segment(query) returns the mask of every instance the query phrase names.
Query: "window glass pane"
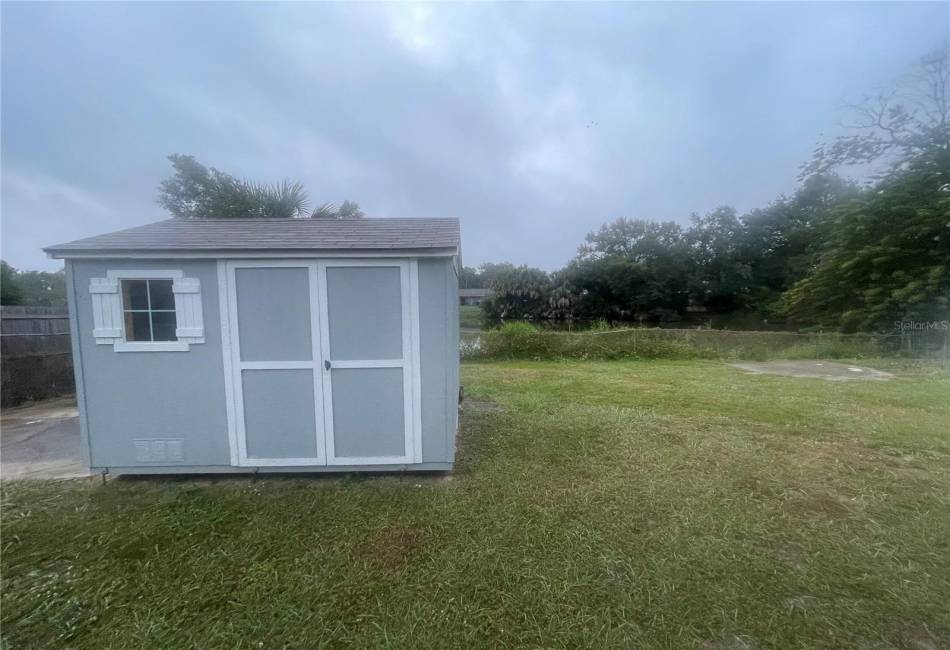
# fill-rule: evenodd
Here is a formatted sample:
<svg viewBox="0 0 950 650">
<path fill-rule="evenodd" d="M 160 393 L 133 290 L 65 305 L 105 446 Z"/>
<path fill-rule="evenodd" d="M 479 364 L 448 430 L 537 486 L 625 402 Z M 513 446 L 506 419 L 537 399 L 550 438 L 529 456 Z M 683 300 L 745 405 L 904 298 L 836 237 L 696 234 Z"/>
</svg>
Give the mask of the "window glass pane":
<svg viewBox="0 0 950 650">
<path fill-rule="evenodd" d="M 174 310 L 175 306 L 174 295 L 172 289 L 173 281 L 169 279 L 161 280 L 148 280 L 151 305 L 151 310 Z M 156 325 L 155 320 L 152 325 Z"/>
<path fill-rule="evenodd" d="M 173 341 L 177 340 L 176 331 L 176 314 L 172 311 L 152 311 L 152 332 L 154 341 Z"/>
<path fill-rule="evenodd" d="M 145 280 L 122 280 L 123 310 L 144 310 L 148 308 L 147 284 Z"/>
<path fill-rule="evenodd" d="M 148 312 L 125 312 L 125 332 L 127 341 L 151 341 L 151 333 Z"/>
</svg>

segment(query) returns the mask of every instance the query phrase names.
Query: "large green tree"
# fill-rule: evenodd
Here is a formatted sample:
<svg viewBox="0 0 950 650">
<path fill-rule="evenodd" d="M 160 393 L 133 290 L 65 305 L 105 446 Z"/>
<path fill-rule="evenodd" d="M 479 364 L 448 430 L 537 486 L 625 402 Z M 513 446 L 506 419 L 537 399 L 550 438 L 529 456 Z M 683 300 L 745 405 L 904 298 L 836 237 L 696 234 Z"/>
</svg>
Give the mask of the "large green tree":
<svg viewBox="0 0 950 650">
<path fill-rule="evenodd" d="M 752 287 L 752 270 L 743 245 L 745 237 L 745 227 L 733 207 L 721 206 L 704 215 L 692 215 L 690 229 L 685 233 L 690 259 L 690 294 L 712 313 L 724 313 L 748 307 L 751 303 Z"/>
<path fill-rule="evenodd" d="M 5 305 L 18 305 L 23 303 L 23 292 L 17 280 L 18 271 L 5 261 L 0 261 L 0 304 Z"/>
<path fill-rule="evenodd" d="M 813 272 L 794 286 L 786 296 L 787 313 L 798 320 L 851 330 L 891 329 L 896 319 L 939 320 L 950 318 L 950 49 L 945 48 L 925 58 L 916 70 L 891 91 L 856 107 L 860 120 L 855 133 L 839 138 L 818 150 L 806 171 L 854 163 L 886 163 L 886 171 L 874 185 L 835 209 Z"/>
<path fill-rule="evenodd" d="M 560 308 L 556 312 L 564 319 L 569 306 L 571 318 L 583 321 L 605 320 L 614 321 L 674 321 L 683 318 L 689 300 L 688 273 L 683 267 L 679 270 L 625 256 L 612 256 L 599 259 L 576 259 L 554 276 L 557 299 L 552 306 Z"/>
<path fill-rule="evenodd" d="M 786 296 L 788 314 L 802 323 L 815 323 L 848 331 L 893 329 L 896 320 L 934 321 L 950 319 L 950 155 L 948 151 L 933 151 L 906 162 L 906 168 L 889 176 L 835 210 L 827 241 L 813 273 L 795 285 Z"/>
<path fill-rule="evenodd" d="M 908 74 L 903 76 L 891 87 L 849 105 L 849 116 L 844 125 L 849 132 L 818 144 L 810 160 L 802 166 L 802 178 L 817 174 L 830 172 L 842 166 L 861 165 L 883 166 L 882 175 L 901 167 L 908 161 L 935 150 L 950 150 L 950 43 L 924 57 Z"/>
<path fill-rule="evenodd" d="M 177 218 L 188 219 L 233 218 L 295 218 L 304 217 L 341 219 L 360 218 L 364 216 L 357 203 L 346 200 L 338 209 L 333 203 L 325 203 L 310 212 L 308 195 L 300 183 L 286 180 L 274 185 L 263 184 L 237 178 L 225 172 L 201 164 L 193 156 L 174 154 L 168 157 L 174 170 L 174 175 L 160 183 L 157 202 Z"/>
<path fill-rule="evenodd" d="M 591 260 L 612 257 L 623 257 L 638 262 L 664 264 L 675 260 L 671 258 L 685 255 L 682 227 L 673 222 L 660 222 L 643 219 L 620 218 L 608 224 L 603 225 L 598 231 L 589 233 L 578 250 L 578 260 Z"/>
<path fill-rule="evenodd" d="M 40 271 L 20 271 L 14 268 L 4 261 L 0 261 L 0 304 L 7 305 L 21 305 L 55 307 L 66 307 L 65 271 L 50 272 Z"/>
<path fill-rule="evenodd" d="M 488 307 L 491 318 L 647 320 L 651 321 L 684 319 L 693 308 L 711 315 L 742 311 L 768 318 L 783 314 L 801 325 L 821 325 L 849 330 L 891 328 L 898 319 L 950 320 L 950 107 L 950 50 L 945 48 L 925 58 L 917 69 L 890 91 L 856 104 L 852 132 L 821 144 L 803 169 L 802 184 L 792 196 L 783 196 L 766 207 L 740 216 L 732 207 L 721 207 L 703 215 L 693 215 L 689 228 L 643 219 L 618 219 L 587 235 L 574 260 L 565 268 L 550 275 L 536 269 L 500 265 L 496 279 L 488 280 L 487 268 L 462 273 L 466 285 L 488 284 L 497 290 Z M 834 174 L 836 168 L 858 164 L 875 169 L 875 184 L 864 189 Z"/>
<path fill-rule="evenodd" d="M 811 272 L 817 255 L 826 238 L 830 216 L 833 209 L 842 202 L 857 196 L 859 189 L 855 184 L 834 174 L 815 174 L 808 177 L 792 195 L 780 197 L 765 208 L 756 209 L 743 216 L 742 256 L 751 271 L 751 307 L 764 315 L 769 316 L 780 310 L 782 294 Z"/>
<path fill-rule="evenodd" d="M 688 240 L 682 228 L 673 222 L 658 222 L 649 220 L 622 218 L 603 226 L 597 231 L 588 234 L 578 251 L 578 257 L 557 275 L 567 288 L 564 294 L 570 296 L 575 316 L 582 320 L 675 320 L 683 317 L 689 300 L 692 263 Z"/>
<path fill-rule="evenodd" d="M 23 293 L 23 304 L 35 306 L 60 307 L 65 307 L 67 302 L 64 269 L 56 272 L 34 271 L 20 271 L 17 276 L 17 282 Z"/>
</svg>

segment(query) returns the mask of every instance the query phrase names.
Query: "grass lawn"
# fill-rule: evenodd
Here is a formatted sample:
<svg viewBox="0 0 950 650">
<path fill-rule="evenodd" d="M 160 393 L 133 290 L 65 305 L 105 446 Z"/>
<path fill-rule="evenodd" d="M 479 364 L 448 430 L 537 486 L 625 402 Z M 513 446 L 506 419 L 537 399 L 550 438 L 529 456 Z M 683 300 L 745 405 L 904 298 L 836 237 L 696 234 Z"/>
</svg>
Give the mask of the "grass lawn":
<svg viewBox="0 0 950 650">
<path fill-rule="evenodd" d="M 6 647 L 376 647 L 793 647 L 938 648 L 950 646 L 950 376 L 923 368 L 867 363 L 899 374 L 890 382 L 843 383 L 743 374 L 718 362 L 516 362 L 465 364 L 462 375 L 470 402 L 463 420 L 457 471 L 451 481 L 416 478 L 133 480 L 3 484 L 2 631 Z"/>
</svg>

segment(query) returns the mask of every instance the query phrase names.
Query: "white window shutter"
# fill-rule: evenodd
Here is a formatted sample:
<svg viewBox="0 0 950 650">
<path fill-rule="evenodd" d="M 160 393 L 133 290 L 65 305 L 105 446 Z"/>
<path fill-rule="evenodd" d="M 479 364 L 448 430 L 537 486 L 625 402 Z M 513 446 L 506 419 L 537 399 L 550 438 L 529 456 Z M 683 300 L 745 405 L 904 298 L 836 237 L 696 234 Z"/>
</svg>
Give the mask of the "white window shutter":
<svg viewBox="0 0 950 650">
<path fill-rule="evenodd" d="M 112 344 L 122 340 L 122 316 L 121 299 L 118 289 L 118 282 L 111 278 L 91 278 L 89 290 L 92 298 L 94 325 L 93 334 L 97 344 Z"/>
<path fill-rule="evenodd" d="M 200 280 L 196 278 L 179 277 L 174 280 L 173 286 L 177 323 L 176 335 L 180 341 L 191 344 L 204 343 L 204 333 L 202 304 L 200 290 Z"/>
</svg>

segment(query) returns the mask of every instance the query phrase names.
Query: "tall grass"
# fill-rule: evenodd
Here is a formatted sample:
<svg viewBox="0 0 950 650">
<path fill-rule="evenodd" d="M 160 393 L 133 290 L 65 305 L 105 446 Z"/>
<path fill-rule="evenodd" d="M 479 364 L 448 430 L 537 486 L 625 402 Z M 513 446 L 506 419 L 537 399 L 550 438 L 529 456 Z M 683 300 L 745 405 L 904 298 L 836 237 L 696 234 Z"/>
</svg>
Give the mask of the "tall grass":
<svg viewBox="0 0 950 650">
<path fill-rule="evenodd" d="M 572 332 L 541 330 L 531 324 L 518 322 L 506 324 L 499 329 L 480 333 L 474 337 L 464 337 L 461 349 L 462 357 L 468 359 L 581 359 L 604 360 L 629 359 L 738 359 L 746 360 L 878 357 L 892 353 L 889 339 L 872 334 L 854 335 L 815 333 L 806 334 L 779 332 L 642 328 Z"/>
</svg>

